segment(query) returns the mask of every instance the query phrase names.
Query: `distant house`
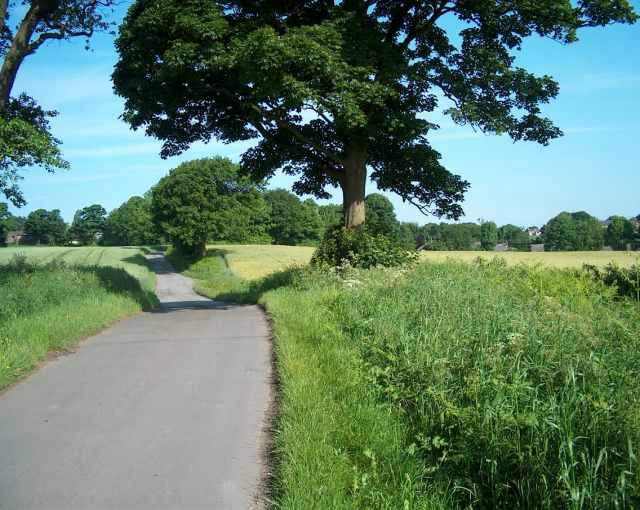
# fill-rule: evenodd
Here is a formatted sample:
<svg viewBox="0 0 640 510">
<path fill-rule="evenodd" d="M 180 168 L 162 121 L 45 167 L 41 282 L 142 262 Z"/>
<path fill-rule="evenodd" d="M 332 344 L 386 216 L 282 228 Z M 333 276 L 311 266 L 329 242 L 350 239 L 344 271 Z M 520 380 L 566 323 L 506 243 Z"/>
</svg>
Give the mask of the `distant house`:
<svg viewBox="0 0 640 510">
<path fill-rule="evenodd" d="M 530 247 L 530 251 L 533 252 L 544 252 L 545 250 L 545 246 L 542 242 L 541 244 L 531 244 Z"/>
<path fill-rule="evenodd" d="M 24 244 L 33 244 L 33 237 L 29 234 L 27 234 L 22 231 L 11 231 L 6 234 L 5 242 L 7 245 Z"/>
<path fill-rule="evenodd" d="M 534 238 L 538 237 L 542 235 L 542 233 L 541 229 L 536 226 L 532 226 L 527 229 L 527 232 L 530 238 Z"/>
<path fill-rule="evenodd" d="M 640 215 L 637 216 L 630 219 L 631 222 L 634 226 L 634 228 L 639 229 L 640 229 Z"/>
</svg>

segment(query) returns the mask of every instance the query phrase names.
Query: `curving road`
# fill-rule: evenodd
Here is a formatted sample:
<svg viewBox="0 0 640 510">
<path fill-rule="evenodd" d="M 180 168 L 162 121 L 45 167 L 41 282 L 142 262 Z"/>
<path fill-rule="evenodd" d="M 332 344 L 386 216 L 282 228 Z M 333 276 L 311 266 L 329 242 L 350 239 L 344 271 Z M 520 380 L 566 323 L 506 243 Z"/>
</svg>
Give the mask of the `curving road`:
<svg viewBox="0 0 640 510">
<path fill-rule="evenodd" d="M 246 509 L 257 505 L 257 496 L 262 474 L 262 431 L 270 397 L 270 350 L 268 325 L 259 307 L 218 304 L 194 293 L 190 279 L 177 274 L 160 254 L 149 257 L 158 276 L 157 293 L 162 305 L 157 311 L 128 318 L 80 345 L 75 352 L 48 362 L 41 370 L 0 396 L 0 509 L 84 509 Z"/>
</svg>

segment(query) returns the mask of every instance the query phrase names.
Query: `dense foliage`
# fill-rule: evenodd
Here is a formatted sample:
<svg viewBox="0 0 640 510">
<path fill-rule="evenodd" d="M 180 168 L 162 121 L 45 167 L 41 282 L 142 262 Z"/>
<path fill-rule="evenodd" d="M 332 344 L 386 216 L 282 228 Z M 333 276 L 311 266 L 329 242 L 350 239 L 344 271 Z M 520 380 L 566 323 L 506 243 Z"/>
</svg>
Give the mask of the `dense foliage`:
<svg viewBox="0 0 640 510">
<path fill-rule="evenodd" d="M 316 204 L 310 200 L 302 202 L 295 194 L 283 189 L 277 189 L 264 192 L 264 197 L 270 208 L 270 221 L 268 232 L 272 239 L 274 244 L 285 245 L 301 245 L 305 244 L 314 245 L 319 241 L 322 228 L 322 221 Z"/>
<path fill-rule="evenodd" d="M 627 245 L 633 243 L 635 235 L 633 223 L 628 219 L 624 217 L 615 215 L 609 218 L 607 228 L 605 235 L 605 241 L 613 250 L 622 250 L 626 249 Z"/>
<path fill-rule="evenodd" d="M 336 225 L 326 232 L 312 259 L 312 264 L 319 266 L 325 265 L 335 267 L 347 266 L 362 268 L 399 266 L 414 261 L 417 255 L 415 251 L 406 249 L 395 237 L 371 233 L 366 229 L 350 230 L 340 225 Z"/>
<path fill-rule="evenodd" d="M 498 241 L 498 228 L 494 222 L 487 221 L 481 223 L 480 230 L 480 241 L 482 249 L 486 251 L 490 251 L 494 250 Z"/>
<path fill-rule="evenodd" d="M 191 161 L 183 164 L 174 169 L 153 188 L 151 206 L 152 218 L 159 231 L 166 235 L 178 249 L 194 256 L 200 257 L 205 253 L 207 241 L 212 239 L 231 242 L 263 242 L 268 239 L 267 229 L 269 218 L 268 206 L 257 187 L 246 178 L 239 175 L 238 166 L 227 159 L 218 157 Z"/>
<path fill-rule="evenodd" d="M 598 250 L 603 247 L 604 239 L 604 230 L 600 221 L 594 217 L 585 212 L 584 211 L 572 213 L 563 212 L 553 218 L 545 225 L 543 237 L 546 251 L 573 251 Z"/>
<path fill-rule="evenodd" d="M 102 242 L 106 245 L 135 246 L 158 244 L 159 239 L 151 214 L 151 200 L 150 196 L 140 197 L 134 196 L 117 208 L 110 212 L 105 221 L 104 232 Z"/>
<path fill-rule="evenodd" d="M 397 238 L 399 234 L 399 223 L 396 217 L 393 205 L 387 197 L 378 193 L 368 194 L 365 200 L 365 207 L 367 218 L 366 229 L 372 235 L 380 235 Z"/>
<path fill-rule="evenodd" d="M 620 296 L 627 297 L 640 301 L 640 263 L 627 268 L 618 266 L 612 263 L 602 268 L 592 265 L 586 265 L 585 268 L 589 274 L 606 285 L 614 287 Z"/>
<path fill-rule="evenodd" d="M 69 230 L 69 236 L 73 239 L 85 245 L 92 245 L 101 240 L 104 232 L 106 217 L 106 211 L 100 204 L 94 204 L 79 210 L 75 213 L 73 221 Z"/>
<path fill-rule="evenodd" d="M 180 154 L 196 141 L 214 138 L 227 142 L 260 138 L 259 142 L 242 156 L 243 167 L 260 181 L 280 170 L 299 177 L 293 191 L 325 197 L 328 184 L 343 188 L 344 224 L 353 228 L 364 222 L 365 185 L 369 176 L 380 189 L 394 192 L 424 210 L 457 219 L 462 213 L 461 202 L 469 184 L 443 167 L 439 155 L 429 144 L 429 134 L 438 127 L 426 119 L 440 106 L 456 123 L 472 125 L 482 131 L 545 144 L 562 133 L 541 112 L 541 106 L 557 96 L 560 87 L 550 76 L 537 76 L 516 65 L 516 54 L 529 36 L 542 36 L 566 43 L 576 42 L 579 28 L 634 22 L 637 16 L 627 0 L 550 0 L 539 2 L 494 0 L 354 1 L 251 2 L 243 1 L 178 0 L 136 1 L 130 9 L 117 39 L 119 58 L 113 76 L 116 92 L 125 98 L 125 119 L 135 128 L 141 127 L 164 142 L 162 155 Z"/>
<path fill-rule="evenodd" d="M 25 231 L 31 238 L 31 242 L 38 244 L 60 245 L 66 243 L 67 226 L 60 214 L 60 210 L 56 209 L 50 211 L 43 209 L 37 209 L 29 214 L 26 219 L 24 226 Z"/>
</svg>

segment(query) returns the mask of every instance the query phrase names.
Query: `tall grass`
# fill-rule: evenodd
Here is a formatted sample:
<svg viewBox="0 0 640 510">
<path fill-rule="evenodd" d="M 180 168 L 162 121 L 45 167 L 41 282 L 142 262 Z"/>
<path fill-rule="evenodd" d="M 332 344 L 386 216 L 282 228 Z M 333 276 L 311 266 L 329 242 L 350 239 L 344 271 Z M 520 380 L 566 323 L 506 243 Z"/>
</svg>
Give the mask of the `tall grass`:
<svg viewBox="0 0 640 510">
<path fill-rule="evenodd" d="M 148 269 L 140 268 L 141 280 L 119 267 L 89 265 L 85 266 L 70 266 L 58 260 L 45 263 L 31 263 L 27 258 L 17 257 L 13 261 L 0 265 L 0 390 L 31 370 L 52 351 L 61 351 L 69 348 L 79 339 L 98 331 L 116 319 L 155 306 L 155 297 L 150 287 L 155 279 Z"/>
<path fill-rule="evenodd" d="M 525 266 L 506 267 L 500 262 L 470 264 L 451 262 L 423 264 L 411 270 L 369 270 L 342 274 L 292 270 L 243 286 L 225 270 L 199 288 L 219 298 L 226 295 L 219 289 L 231 286 L 230 298 L 260 299 L 273 318 L 281 389 L 281 411 L 276 439 L 280 465 L 275 490 L 276 508 L 640 508 L 640 486 L 636 453 L 640 445 L 640 308 L 632 300 L 620 300 L 613 289 L 593 280 L 584 272 Z"/>
<path fill-rule="evenodd" d="M 450 264 L 426 265 L 392 283 L 380 275 L 329 303 L 336 322 L 357 348 L 370 384 L 377 389 L 380 398 L 402 413 L 410 439 L 409 450 L 423 462 L 426 487 L 445 487 L 456 505 L 489 508 L 637 508 L 640 502 L 636 449 L 640 446 L 640 314 L 636 304 L 616 302 L 609 291 L 580 274 L 523 267 L 508 269 L 499 264 L 470 265 Z"/>
</svg>

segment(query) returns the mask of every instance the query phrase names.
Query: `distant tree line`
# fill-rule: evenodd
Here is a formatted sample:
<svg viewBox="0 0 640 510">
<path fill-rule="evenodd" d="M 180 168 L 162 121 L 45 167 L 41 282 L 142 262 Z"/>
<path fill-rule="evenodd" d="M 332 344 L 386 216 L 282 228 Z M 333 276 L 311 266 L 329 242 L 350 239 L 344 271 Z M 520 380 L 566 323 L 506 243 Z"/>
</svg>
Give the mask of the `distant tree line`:
<svg viewBox="0 0 640 510">
<path fill-rule="evenodd" d="M 302 200 L 296 195 L 284 189 L 268 190 L 240 174 L 239 166 L 224 158 L 211 158 L 191 161 L 180 165 L 142 197 L 134 196 L 109 213 L 99 204 L 90 205 L 77 211 L 70 226 L 65 223 L 58 210 L 35 209 L 25 218 L 12 215 L 5 203 L 0 203 L 0 245 L 17 241 L 25 244 L 70 245 L 150 245 L 171 242 L 196 251 L 203 250 L 207 242 L 252 243 L 316 246 L 327 230 L 342 221 L 342 208 L 336 204 L 320 205 L 310 199 Z M 390 237 L 408 249 L 418 248 L 428 250 L 508 250 L 529 251 L 532 245 L 544 245 L 544 251 L 601 250 L 605 245 L 617 251 L 640 245 L 640 217 L 629 219 L 616 215 L 603 222 L 585 212 L 560 213 L 541 228 L 531 227 L 525 229 L 512 224 L 499 226 L 490 221 L 454 223 L 431 223 L 424 225 L 398 221 L 392 203 L 384 195 L 373 193 L 365 198 L 367 216 L 366 229 L 372 234 Z M 9 235 L 18 232 L 22 236 Z"/>
</svg>

